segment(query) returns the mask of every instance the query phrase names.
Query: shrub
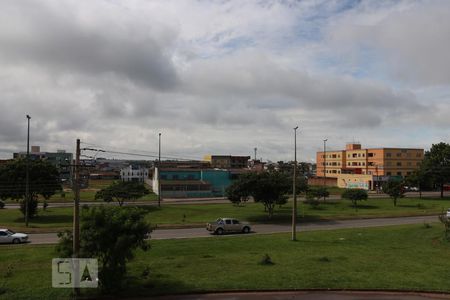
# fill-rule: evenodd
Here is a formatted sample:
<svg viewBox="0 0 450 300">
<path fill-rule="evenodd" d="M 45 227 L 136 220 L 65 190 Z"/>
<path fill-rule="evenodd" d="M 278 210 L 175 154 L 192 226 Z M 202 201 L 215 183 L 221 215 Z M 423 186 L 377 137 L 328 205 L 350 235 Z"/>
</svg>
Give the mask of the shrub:
<svg viewBox="0 0 450 300">
<path fill-rule="evenodd" d="M 5 203 L 1 200 L 0 201 L 0 209 L 3 209 L 5 207 Z"/>
<path fill-rule="evenodd" d="M 29 200 L 28 205 L 28 214 L 29 218 L 30 218 L 34 217 L 37 213 L 38 206 L 38 202 L 35 198 L 31 197 Z M 25 217 L 26 209 L 26 202 L 27 201 L 23 200 L 20 203 L 20 210 Z"/>
<path fill-rule="evenodd" d="M 271 258 L 268 254 L 265 254 L 261 259 L 259 263 L 261 265 L 272 265 L 274 264 Z"/>
</svg>

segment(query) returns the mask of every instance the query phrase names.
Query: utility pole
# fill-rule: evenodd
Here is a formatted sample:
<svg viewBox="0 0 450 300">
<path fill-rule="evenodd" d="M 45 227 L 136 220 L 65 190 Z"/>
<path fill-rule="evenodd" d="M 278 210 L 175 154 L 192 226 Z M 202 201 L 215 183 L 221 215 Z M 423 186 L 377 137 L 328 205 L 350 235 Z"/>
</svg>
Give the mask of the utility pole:
<svg viewBox="0 0 450 300">
<path fill-rule="evenodd" d="M 75 197 L 74 200 L 73 217 L 73 258 L 79 258 L 80 246 L 80 236 L 79 213 L 80 191 L 80 139 L 76 139 L 76 148 L 75 171 L 74 193 Z M 79 263 L 80 262 L 76 261 L 75 266 L 75 283 L 79 283 Z M 78 296 L 80 292 L 79 288 L 75 287 L 74 290 L 75 295 Z"/>
<path fill-rule="evenodd" d="M 297 206 L 296 184 L 297 172 L 297 144 L 296 139 L 298 126 L 297 125 L 294 129 L 294 160 L 293 181 L 293 200 L 292 221 L 292 241 L 296 241 L 296 236 Z"/>
<path fill-rule="evenodd" d="M 161 195 L 162 191 L 161 190 L 161 133 L 159 133 L 159 141 L 158 146 L 159 144 L 158 164 L 158 207 L 162 206 L 161 205 Z"/>
<path fill-rule="evenodd" d="M 254 160 L 256 163 L 257 157 L 257 147 L 255 147 L 254 150 Z"/>
<path fill-rule="evenodd" d="M 26 183 L 25 202 L 25 219 L 26 227 L 28 227 L 29 223 L 29 200 L 30 196 L 29 187 L 29 146 L 30 126 L 30 121 L 31 117 L 28 115 L 26 115 L 28 125 L 27 126 L 27 145 L 26 164 Z"/>
<path fill-rule="evenodd" d="M 325 139 L 323 140 L 324 144 L 324 180 L 323 187 L 325 190 L 326 186 L 326 145 L 327 139 Z M 324 202 L 325 200 L 325 195 L 324 197 Z"/>
</svg>

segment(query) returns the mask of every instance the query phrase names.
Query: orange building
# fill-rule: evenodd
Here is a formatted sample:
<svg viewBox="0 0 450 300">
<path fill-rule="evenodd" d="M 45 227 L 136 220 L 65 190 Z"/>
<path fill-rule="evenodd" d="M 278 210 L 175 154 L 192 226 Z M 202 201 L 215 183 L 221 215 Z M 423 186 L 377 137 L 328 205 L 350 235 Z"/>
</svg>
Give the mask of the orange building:
<svg viewBox="0 0 450 300">
<path fill-rule="evenodd" d="M 347 144 L 346 149 L 337 151 L 317 152 L 317 177 L 325 177 L 336 178 L 341 174 L 355 174 L 379 176 L 400 176 L 405 177 L 409 175 L 418 168 L 424 157 L 424 149 L 398 148 L 376 148 L 362 149 L 360 144 Z"/>
</svg>

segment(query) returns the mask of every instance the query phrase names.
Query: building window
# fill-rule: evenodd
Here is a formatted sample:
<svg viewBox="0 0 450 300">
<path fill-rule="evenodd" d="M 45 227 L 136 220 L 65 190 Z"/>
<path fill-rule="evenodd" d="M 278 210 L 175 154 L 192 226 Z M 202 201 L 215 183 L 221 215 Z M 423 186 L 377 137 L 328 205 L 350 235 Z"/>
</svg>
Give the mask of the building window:
<svg viewBox="0 0 450 300">
<path fill-rule="evenodd" d="M 399 176 L 402 176 L 402 172 L 397 172 L 398 177 Z"/>
<path fill-rule="evenodd" d="M 401 162 L 397 162 L 396 165 L 398 166 L 402 166 L 402 163 Z"/>
<path fill-rule="evenodd" d="M 401 157 L 401 153 L 397 153 L 396 155 L 397 157 Z"/>
<path fill-rule="evenodd" d="M 411 166 L 413 164 L 411 162 L 407 162 L 407 166 Z"/>
<path fill-rule="evenodd" d="M 391 157 L 391 153 L 386 153 L 386 157 Z"/>
<path fill-rule="evenodd" d="M 387 172 L 386 174 L 387 176 L 391 176 L 391 172 Z"/>
<path fill-rule="evenodd" d="M 372 157 L 376 155 L 373 153 L 368 153 L 368 157 Z"/>
</svg>

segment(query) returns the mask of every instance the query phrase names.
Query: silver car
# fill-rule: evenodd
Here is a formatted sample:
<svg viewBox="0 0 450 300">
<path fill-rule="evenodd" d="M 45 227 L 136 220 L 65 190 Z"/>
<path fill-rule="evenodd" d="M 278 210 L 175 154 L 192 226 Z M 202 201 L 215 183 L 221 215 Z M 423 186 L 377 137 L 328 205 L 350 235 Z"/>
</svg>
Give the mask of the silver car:
<svg viewBox="0 0 450 300">
<path fill-rule="evenodd" d="M 206 228 L 207 230 L 216 234 L 221 235 L 226 232 L 238 232 L 249 233 L 251 230 L 250 224 L 246 222 L 240 222 L 239 220 L 232 218 L 220 218 L 215 221 L 206 224 Z"/>
<path fill-rule="evenodd" d="M 0 243 L 11 243 L 15 244 L 24 243 L 28 241 L 28 236 L 27 234 L 19 233 L 15 233 L 14 231 L 7 229 L 1 229 L 0 227 Z"/>
</svg>

